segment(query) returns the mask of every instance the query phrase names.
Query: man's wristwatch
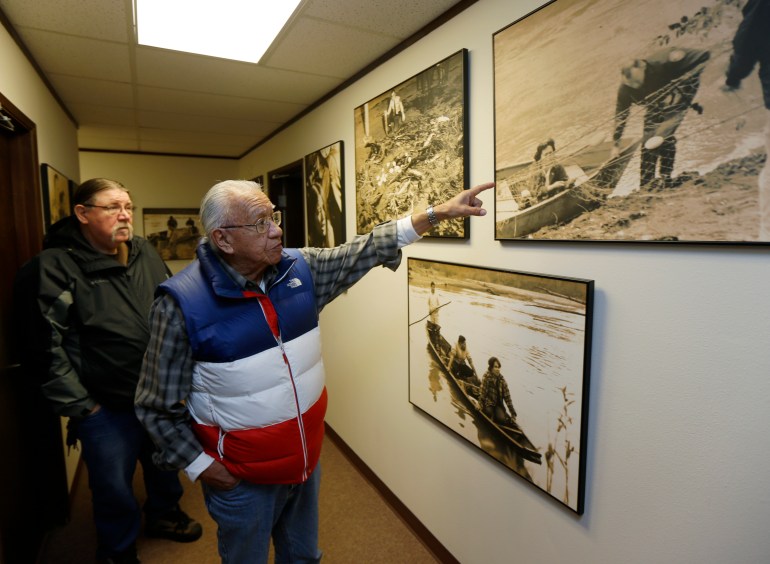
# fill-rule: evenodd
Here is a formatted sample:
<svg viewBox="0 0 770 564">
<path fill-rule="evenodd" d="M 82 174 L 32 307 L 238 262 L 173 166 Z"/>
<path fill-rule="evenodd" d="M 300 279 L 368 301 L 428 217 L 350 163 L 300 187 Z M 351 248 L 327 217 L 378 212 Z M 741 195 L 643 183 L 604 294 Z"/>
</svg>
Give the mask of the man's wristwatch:
<svg viewBox="0 0 770 564">
<path fill-rule="evenodd" d="M 439 222 L 439 221 L 436 216 L 432 205 L 427 207 L 426 211 L 430 224 L 434 227 L 438 226 Z"/>
</svg>

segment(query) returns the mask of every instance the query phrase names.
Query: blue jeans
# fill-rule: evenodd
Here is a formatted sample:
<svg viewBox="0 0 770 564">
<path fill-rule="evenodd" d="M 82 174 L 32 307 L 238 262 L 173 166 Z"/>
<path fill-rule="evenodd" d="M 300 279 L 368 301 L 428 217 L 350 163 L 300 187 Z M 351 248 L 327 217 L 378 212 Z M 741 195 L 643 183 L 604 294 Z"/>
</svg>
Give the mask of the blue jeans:
<svg viewBox="0 0 770 564">
<path fill-rule="evenodd" d="M 233 490 L 219 490 L 203 485 L 206 505 L 211 516 L 218 525 L 218 543 L 220 556 L 224 564 L 246 564 L 267 563 L 271 536 L 273 540 L 276 564 L 319 563 L 322 555 L 318 547 L 318 497 L 321 473 L 319 464 L 306 483 L 285 485 L 254 484 L 242 480 Z"/>
<path fill-rule="evenodd" d="M 88 471 L 98 543 L 97 556 L 103 558 L 125 551 L 133 545 L 139 533 L 141 518 L 141 510 L 133 492 L 133 478 L 138 460 L 142 464 L 147 498 L 143 509 L 148 517 L 156 517 L 176 507 L 183 493 L 183 489 L 176 471 L 161 471 L 154 466 L 151 457 L 154 446 L 149 436 L 132 411 L 113 411 L 103 407 L 95 413 L 78 422 L 76 432 L 82 446 L 82 456 Z"/>
</svg>

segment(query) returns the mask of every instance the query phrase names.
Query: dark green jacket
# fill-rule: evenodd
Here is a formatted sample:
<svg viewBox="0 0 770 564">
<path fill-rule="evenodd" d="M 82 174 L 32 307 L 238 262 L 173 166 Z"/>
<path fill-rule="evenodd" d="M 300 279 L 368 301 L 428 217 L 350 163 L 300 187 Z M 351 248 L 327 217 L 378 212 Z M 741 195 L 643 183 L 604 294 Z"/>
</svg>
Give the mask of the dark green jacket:
<svg viewBox="0 0 770 564">
<path fill-rule="evenodd" d="M 144 238 L 136 237 L 130 242 L 127 266 L 122 265 L 115 258 L 97 252 L 81 234 L 76 218 L 68 217 L 51 226 L 44 245 L 45 250 L 22 267 L 16 277 L 15 300 L 20 335 L 22 366 L 40 381 L 43 393 L 52 403 L 55 411 L 63 416 L 82 417 L 98 403 L 115 410 L 133 410 L 134 395 L 144 354 L 149 338 L 148 315 L 156 286 L 170 276 L 165 263 Z"/>
</svg>

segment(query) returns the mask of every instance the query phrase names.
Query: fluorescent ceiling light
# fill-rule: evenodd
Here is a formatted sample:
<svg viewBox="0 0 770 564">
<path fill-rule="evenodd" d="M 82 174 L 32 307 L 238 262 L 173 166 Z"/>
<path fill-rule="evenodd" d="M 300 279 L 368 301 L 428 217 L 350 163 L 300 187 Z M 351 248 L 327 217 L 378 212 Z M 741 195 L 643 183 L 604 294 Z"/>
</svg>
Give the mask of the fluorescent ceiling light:
<svg viewBox="0 0 770 564">
<path fill-rule="evenodd" d="M 258 62 L 295 10 L 301 0 L 135 0 L 138 44 L 254 63 Z"/>
</svg>

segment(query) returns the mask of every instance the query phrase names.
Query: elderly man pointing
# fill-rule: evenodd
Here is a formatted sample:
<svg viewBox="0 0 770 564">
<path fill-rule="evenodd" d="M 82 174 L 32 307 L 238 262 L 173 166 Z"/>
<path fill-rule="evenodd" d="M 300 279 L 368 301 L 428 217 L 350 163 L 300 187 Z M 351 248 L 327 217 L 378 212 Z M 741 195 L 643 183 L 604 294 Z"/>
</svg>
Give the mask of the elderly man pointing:
<svg viewBox="0 0 770 564">
<path fill-rule="evenodd" d="M 219 552 L 223 562 L 267 562 L 271 536 L 278 562 L 318 562 L 322 555 L 317 545 L 318 523 L 319 460 L 327 400 L 320 344 L 318 316 L 322 308 L 379 264 L 395 270 L 401 261 L 400 248 L 415 241 L 442 220 L 487 214 L 477 194 L 495 185 L 489 182 L 462 192 L 450 200 L 397 221 L 386 222 L 340 246 L 329 249 L 283 249 L 280 214 L 255 182 L 226 180 L 212 187 L 201 201 L 201 220 L 206 236 L 197 249 L 198 260 L 160 286 L 150 314 L 151 336 L 136 397 L 136 412 L 161 449 L 156 462 L 167 468 L 183 468 L 190 478 L 202 482 L 208 510 L 218 525 Z"/>
</svg>

